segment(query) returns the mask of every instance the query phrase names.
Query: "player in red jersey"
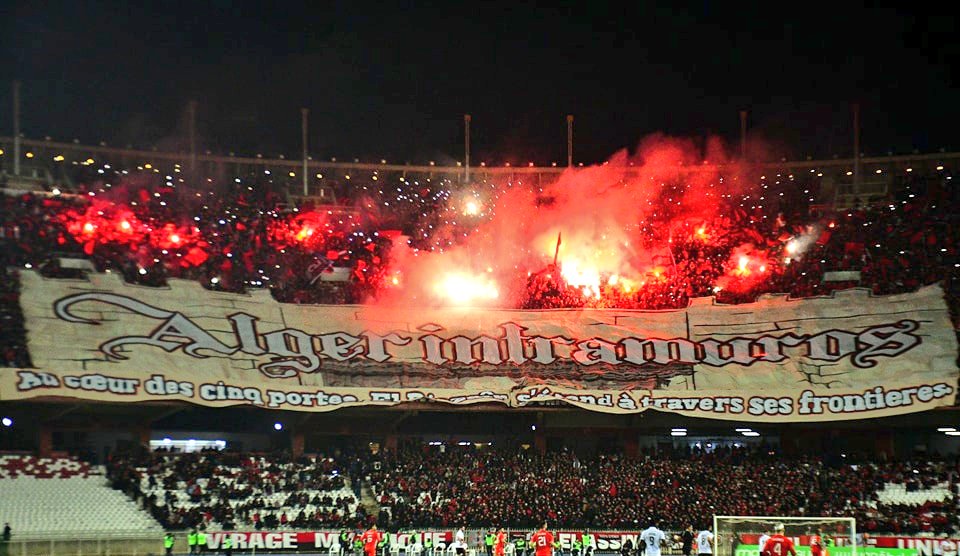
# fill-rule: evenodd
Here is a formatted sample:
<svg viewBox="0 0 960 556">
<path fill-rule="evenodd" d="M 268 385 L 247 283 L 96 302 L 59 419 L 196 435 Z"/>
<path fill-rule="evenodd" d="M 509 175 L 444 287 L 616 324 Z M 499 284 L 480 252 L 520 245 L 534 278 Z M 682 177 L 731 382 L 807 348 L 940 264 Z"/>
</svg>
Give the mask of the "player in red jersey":
<svg viewBox="0 0 960 556">
<path fill-rule="evenodd" d="M 365 532 L 362 536 L 362 543 L 364 548 L 365 556 L 376 556 L 377 547 L 382 538 L 382 534 L 377 529 L 376 525 L 372 525 L 370 529 Z"/>
<path fill-rule="evenodd" d="M 554 536 L 547 529 L 547 524 L 545 521 L 540 529 L 531 537 L 531 542 L 535 549 L 535 556 L 552 556 Z"/>
<path fill-rule="evenodd" d="M 815 535 L 811 535 L 810 540 L 810 544 L 811 556 L 827 556 L 827 552 L 823 540 L 822 530 L 818 530 Z"/>
<path fill-rule="evenodd" d="M 495 541 L 494 546 L 494 556 L 504 556 L 505 552 L 506 538 L 504 529 L 500 528 L 497 532 Z"/>
<path fill-rule="evenodd" d="M 784 528 L 783 524 L 779 523 L 774 526 L 774 533 L 766 542 L 762 550 L 762 552 L 769 556 L 797 556 L 794 546 L 792 541 L 784 536 Z"/>
</svg>

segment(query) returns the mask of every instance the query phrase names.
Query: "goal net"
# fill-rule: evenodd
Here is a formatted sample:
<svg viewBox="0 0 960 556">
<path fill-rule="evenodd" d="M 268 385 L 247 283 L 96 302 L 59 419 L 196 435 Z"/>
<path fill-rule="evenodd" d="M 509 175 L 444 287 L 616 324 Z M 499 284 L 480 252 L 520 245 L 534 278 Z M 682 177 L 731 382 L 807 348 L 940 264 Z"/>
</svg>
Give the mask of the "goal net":
<svg viewBox="0 0 960 556">
<path fill-rule="evenodd" d="M 714 548 L 713 553 L 717 556 L 760 556 L 759 539 L 764 535 L 772 535 L 776 525 L 783 524 L 784 535 L 793 541 L 797 556 L 811 556 L 811 544 L 818 536 L 823 549 L 820 556 L 857 556 L 857 543 L 856 522 L 854 518 L 808 517 L 746 516 L 714 516 Z M 789 556 L 772 554 L 766 556 Z"/>
</svg>

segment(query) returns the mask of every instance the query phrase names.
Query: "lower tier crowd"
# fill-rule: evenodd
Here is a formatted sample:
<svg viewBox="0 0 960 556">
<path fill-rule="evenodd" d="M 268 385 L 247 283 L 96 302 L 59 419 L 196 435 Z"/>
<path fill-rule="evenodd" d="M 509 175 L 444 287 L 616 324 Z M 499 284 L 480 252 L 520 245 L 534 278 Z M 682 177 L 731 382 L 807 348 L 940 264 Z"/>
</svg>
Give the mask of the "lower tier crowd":
<svg viewBox="0 0 960 556">
<path fill-rule="evenodd" d="M 634 529 L 658 521 L 664 530 L 680 531 L 691 524 L 698 526 L 715 515 L 768 515 L 856 517 L 860 532 L 908 534 L 960 531 L 957 498 L 960 467 L 956 461 L 926 459 L 909 461 L 831 461 L 810 457 L 785 457 L 771 452 L 734 448 L 676 454 L 629 457 L 622 454 L 579 455 L 567 450 L 536 452 L 531 448 L 490 446 L 475 447 L 423 445 L 372 454 L 355 452 L 297 458 L 216 452 L 188 454 L 157 453 L 113 458 L 107 466 L 112 484 L 141 502 L 166 528 L 276 529 L 363 528 L 378 522 L 383 529 L 478 527 L 531 528 L 546 520 L 557 528 Z M 918 503 L 897 503 L 882 494 L 897 485 L 918 495 Z M 949 494 L 939 501 L 922 499 L 933 488 Z M 365 488 L 377 509 L 359 502 Z"/>
</svg>

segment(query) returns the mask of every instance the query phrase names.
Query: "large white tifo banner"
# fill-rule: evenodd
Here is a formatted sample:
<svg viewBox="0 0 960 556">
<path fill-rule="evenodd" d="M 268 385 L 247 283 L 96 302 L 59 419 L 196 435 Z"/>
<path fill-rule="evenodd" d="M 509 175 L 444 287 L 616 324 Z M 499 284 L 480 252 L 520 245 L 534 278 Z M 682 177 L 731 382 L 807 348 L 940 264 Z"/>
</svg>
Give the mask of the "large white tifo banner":
<svg viewBox="0 0 960 556">
<path fill-rule="evenodd" d="M 0 370 L 0 400 L 64 397 L 109 401 L 182 400 L 209 406 L 248 404 L 270 408 L 321 412 L 350 406 L 436 403 L 459 404 L 493 402 L 516 407 L 536 402 L 560 401 L 596 411 L 622 413 L 654 409 L 712 418 L 781 421 L 849 419 L 901 414 L 954 404 L 958 374 L 956 339 L 940 286 L 932 286 L 910 294 L 876 297 L 863 290 L 848 290 L 827 298 L 794 300 L 768 295 L 749 305 L 718 305 L 710 298 L 695 300 L 688 309 L 667 311 L 435 309 L 368 306 L 308 306 L 276 303 L 265 290 L 243 295 L 205 291 L 196 282 L 174 281 L 166 289 L 124 285 L 116 275 L 93 274 L 86 280 L 53 280 L 23 271 L 21 296 L 33 369 Z"/>
</svg>

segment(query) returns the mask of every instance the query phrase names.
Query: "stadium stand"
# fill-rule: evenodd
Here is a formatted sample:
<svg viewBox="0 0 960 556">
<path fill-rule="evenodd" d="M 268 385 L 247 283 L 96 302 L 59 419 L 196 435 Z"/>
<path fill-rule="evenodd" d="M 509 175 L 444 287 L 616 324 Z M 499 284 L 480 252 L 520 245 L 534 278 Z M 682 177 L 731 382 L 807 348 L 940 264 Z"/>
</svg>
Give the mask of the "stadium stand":
<svg viewBox="0 0 960 556">
<path fill-rule="evenodd" d="M 860 530 L 869 533 L 926 534 L 960 531 L 960 467 L 955 460 L 880 461 L 863 459 L 834 462 L 811 456 L 790 458 L 761 451 L 724 450 L 643 457 L 551 451 L 539 455 L 516 446 L 479 449 L 448 446 L 444 452 L 419 444 L 348 462 L 316 456 L 294 460 L 284 455 L 219 452 L 114 456 L 106 467 L 110 490 L 95 469 L 75 460 L 43 460 L 13 455 L 0 460 L 0 493 L 7 518 L 18 532 L 124 530 L 151 532 L 204 525 L 212 529 L 287 529 L 361 527 L 379 519 L 391 528 L 473 526 L 532 527 L 544 517 L 558 527 L 634 528 L 659 515 L 664 529 L 681 530 L 694 514 L 856 516 Z M 298 241 L 309 206 L 289 207 L 262 177 L 242 176 L 245 186 L 188 199 L 172 187 L 152 186 L 122 193 L 119 212 L 100 216 L 166 232 L 86 238 L 83 223 L 107 206 L 94 199 L 103 189 L 82 184 L 73 195 L 20 194 L 0 197 L 0 365 L 29 368 L 15 268 L 38 267 L 46 276 L 75 277 L 84 272 L 60 262 L 72 256 L 91 260 L 99 271 L 119 272 L 129 282 L 158 287 L 171 277 L 198 280 L 209 289 L 234 291 L 268 287 L 278 301 L 295 303 L 340 303 L 376 298 L 388 266 L 390 241 L 378 233 L 394 227 L 412 240 L 412 246 L 427 249 L 443 239 L 431 235 L 443 219 L 451 183 L 400 181 L 402 187 L 378 188 L 377 180 L 352 179 L 350 194 L 337 195 L 349 206 L 401 206 L 395 213 L 326 220 L 324 233 L 305 243 Z M 732 212 L 711 247 L 677 241 L 675 267 L 660 284 L 629 296 L 599 296 L 607 306 L 654 309 L 682 307 L 693 297 L 715 295 L 726 304 L 750 301 L 760 293 L 785 292 L 800 298 L 858 285 L 879 294 L 910 291 L 935 282 L 943 283 L 956 325 L 960 309 L 960 190 L 952 186 L 949 169 L 899 178 L 881 202 L 838 210 L 816 206 L 805 196 Z M 749 240 L 781 250 L 784 238 L 802 235 L 812 221 L 825 230 L 805 254 L 746 292 L 713 289 L 734 247 Z M 597 306 L 578 289 L 537 278 L 529 280 L 520 307 L 532 308 Z M 302 269 L 333 262 L 350 270 L 350 282 L 335 287 L 319 285 Z M 816 191 L 816 180 L 805 178 L 761 185 L 772 199 L 804 187 Z M 369 513 L 358 497 L 360 482 L 374 492 L 381 514 Z M 828 272 L 858 272 L 857 280 L 825 281 Z M 167 225 L 182 227 L 183 222 L 197 223 L 179 240 Z M 341 474 L 352 462 L 364 470 L 348 479 Z M 127 171 L 106 167 L 106 177 L 119 179 Z"/>
<path fill-rule="evenodd" d="M 817 458 L 786 458 L 755 451 L 735 450 L 629 458 L 615 454 L 581 458 L 567 452 L 554 452 L 541 456 L 519 449 L 494 449 L 479 451 L 452 448 L 442 452 L 415 448 L 384 456 L 382 470 L 369 475 L 380 500 L 397 527 L 446 526 L 464 521 L 484 526 L 535 527 L 543 512 L 557 526 L 623 529 L 640 526 L 657 516 L 668 529 L 681 530 L 692 515 L 778 515 L 857 516 L 867 532 L 919 532 L 960 525 L 950 508 L 956 508 L 955 482 L 943 504 L 925 506 L 920 495 L 903 502 L 888 502 L 879 497 L 885 479 L 911 463 L 845 463 L 832 466 Z M 956 463 L 916 462 L 926 478 L 956 469 Z"/>
<path fill-rule="evenodd" d="M 905 506 L 920 507 L 930 504 L 936 505 L 946 502 L 952 502 L 958 492 L 958 483 L 948 467 L 938 463 L 925 462 L 916 463 L 912 466 L 893 466 L 884 474 L 882 487 L 877 489 L 877 503 L 887 506 Z"/>
<path fill-rule="evenodd" d="M 877 492 L 878 502 L 888 505 L 920 505 L 930 502 L 942 502 L 951 496 L 950 487 L 948 484 L 942 483 L 932 487 L 912 491 L 908 490 L 906 486 L 901 484 L 889 483 L 881 490 Z"/>
<path fill-rule="evenodd" d="M 657 517 L 667 530 L 682 530 L 692 517 L 727 513 L 740 515 L 855 516 L 864 532 L 912 534 L 960 531 L 957 515 L 957 462 L 930 460 L 895 462 L 829 463 L 814 457 L 789 458 L 758 450 L 720 449 L 708 453 L 697 451 L 633 458 L 615 453 L 586 455 L 564 450 L 536 454 L 519 446 L 474 448 L 451 445 L 441 452 L 436 446 L 410 445 L 400 450 L 361 457 L 364 481 L 376 495 L 381 514 L 366 514 L 325 458 L 307 458 L 294 462 L 286 456 L 218 453 L 191 455 L 154 455 L 146 466 L 144 460 L 116 458 L 109 468 L 113 485 L 153 507 L 152 513 L 166 528 L 183 529 L 197 524 L 229 530 L 365 527 L 375 520 L 388 529 L 448 528 L 464 522 L 480 527 L 532 528 L 545 517 L 559 528 L 633 529 Z M 915 470 L 932 487 L 913 491 L 911 496 L 892 497 L 901 469 Z M 937 480 L 941 476 L 952 477 L 945 487 Z"/>
<path fill-rule="evenodd" d="M 128 282 L 158 286 L 168 277 L 196 279 L 211 289 L 236 291 L 267 286 L 278 300 L 288 302 L 356 302 L 376 298 L 389 263 L 390 240 L 379 232 L 391 227 L 406 233 L 414 248 L 433 249 L 441 237 L 461 231 L 460 226 L 441 234 L 438 218 L 449 218 L 450 209 L 433 200 L 438 195 L 449 196 L 448 184 L 425 184 L 424 193 L 412 195 L 417 186 L 383 190 L 370 205 L 414 204 L 418 212 L 403 210 L 386 220 L 369 216 L 323 220 L 315 234 L 304 219 L 310 206 L 294 212 L 272 193 L 270 183 L 251 176 L 251 186 L 185 200 L 172 188 L 142 189 L 133 200 L 118 204 L 87 197 L 24 195 L 4 196 L 0 214 L 0 234 L 4 265 L 41 267 L 48 275 L 75 276 L 82 271 L 60 267 L 63 255 L 92 259 L 98 269 L 120 272 Z M 676 262 L 659 283 L 625 295 L 606 292 L 595 299 L 563 283 L 533 275 L 519 304 L 527 308 L 602 306 L 657 309 L 685 306 L 690 297 L 716 295 L 725 303 L 743 302 L 766 292 L 786 292 L 802 298 L 856 285 L 870 288 L 876 293 L 897 293 L 943 279 L 953 299 L 957 297 L 958 215 L 951 210 L 960 200 L 960 193 L 941 175 L 904 177 L 883 202 L 854 209 L 826 210 L 801 200 L 733 208 L 717 227 L 709 245 L 676 240 L 672 251 Z M 769 270 L 769 277 L 745 291 L 713 290 L 733 249 L 749 241 L 764 249 L 782 250 L 784 237 L 802 236 L 813 222 L 825 229 L 803 257 Z M 337 286 L 317 282 L 308 269 L 324 263 L 350 270 L 351 281 Z M 772 197 L 799 187 L 793 182 L 757 185 Z M 824 281 L 826 272 L 859 271 L 856 281 Z M 129 230 L 113 233 L 102 224 L 127 218 Z M 363 203 L 374 191 L 376 182 L 370 182 L 352 202 Z M 192 230 L 176 232 L 187 221 L 197 223 Z"/>
<path fill-rule="evenodd" d="M 142 511 L 126 496 L 110 488 L 101 471 L 73 458 L 40 458 L 22 455 L 1 455 L 0 460 L 0 497 L 3 501 L 3 517 L 20 536 L 67 535 L 74 533 L 90 534 L 107 533 L 113 534 L 158 532 L 162 529 L 149 515 Z"/>
<path fill-rule="evenodd" d="M 282 457 L 267 458 L 261 455 L 220 453 L 213 450 L 194 454 L 166 454 L 161 452 L 149 457 L 130 459 L 116 458 L 108 467 L 113 485 L 131 495 L 167 529 L 183 529 L 195 526 L 219 528 L 226 530 L 241 529 L 314 528 L 326 526 L 339 526 L 355 518 L 363 521 L 365 517 L 358 502 L 332 458 L 315 457 L 292 460 Z"/>
</svg>

